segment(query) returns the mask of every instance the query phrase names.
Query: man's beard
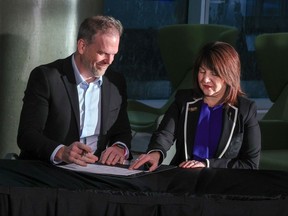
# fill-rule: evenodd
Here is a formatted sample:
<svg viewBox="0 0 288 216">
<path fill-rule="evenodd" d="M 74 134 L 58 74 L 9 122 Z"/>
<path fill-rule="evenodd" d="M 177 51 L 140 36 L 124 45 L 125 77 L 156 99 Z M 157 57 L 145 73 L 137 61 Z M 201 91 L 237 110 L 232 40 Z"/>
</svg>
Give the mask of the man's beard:
<svg viewBox="0 0 288 216">
<path fill-rule="evenodd" d="M 83 61 L 83 63 L 87 69 L 90 73 L 91 76 L 95 77 L 99 77 L 104 75 L 108 67 L 109 66 L 105 67 L 100 67 L 100 69 L 96 63 L 94 64 L 93 64 L 89 61 Z"/>
<path fill-rule="evenodd" d="M 90 72 L 92 73 L 90 74 L 96 77 L 100 77 L 100 76 L 104 75 L 107 69 L 107 67 L 103 68 L 105 67 L 103 67 L 100 69 L 97 68 L 95 64 L 91 69 Z"/>
</svg>

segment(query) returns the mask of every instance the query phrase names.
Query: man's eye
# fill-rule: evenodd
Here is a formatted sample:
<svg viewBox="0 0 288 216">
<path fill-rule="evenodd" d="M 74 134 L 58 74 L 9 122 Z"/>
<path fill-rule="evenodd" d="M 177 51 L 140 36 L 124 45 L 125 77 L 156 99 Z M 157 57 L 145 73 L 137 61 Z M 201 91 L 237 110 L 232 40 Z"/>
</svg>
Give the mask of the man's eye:
<svg viewBox="0 0 288 216">
<path fill-rule="evenodd" d="M 98 51 L 97 54 L 101 56 L 105 55 L 106 53 L 102 51 Z"/>
</svg>

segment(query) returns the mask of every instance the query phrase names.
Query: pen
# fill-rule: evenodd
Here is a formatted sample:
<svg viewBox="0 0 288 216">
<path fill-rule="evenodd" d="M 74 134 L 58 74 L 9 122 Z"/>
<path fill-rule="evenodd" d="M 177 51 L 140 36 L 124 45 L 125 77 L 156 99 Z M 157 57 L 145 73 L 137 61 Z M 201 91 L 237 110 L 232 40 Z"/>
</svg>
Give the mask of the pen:
<svg viewBox="0 0 288 216">
<path fill-rule="evenodd" d="M 81 157 L 87 156 L 85 155 L 88 154 L 88 152 L 84 150 L 83 150 L 81 154 Z"/>
</svg>

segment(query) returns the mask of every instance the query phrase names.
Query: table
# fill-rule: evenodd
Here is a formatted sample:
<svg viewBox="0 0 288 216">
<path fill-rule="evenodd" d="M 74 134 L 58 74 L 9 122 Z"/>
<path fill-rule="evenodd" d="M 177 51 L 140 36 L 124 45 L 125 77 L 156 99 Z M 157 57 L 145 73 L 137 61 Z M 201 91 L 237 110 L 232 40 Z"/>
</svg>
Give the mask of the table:
<svg viewBox="0 0 288 216">
<path fill-rule="evenodd" d="M 185 169 L 177 168 L 166 171 L 153 173 L 137 177 L 123 177 L 75 172 L 67 170 L 39 161 L 0 160 L 0 216 L 10 215 L 15 216 L 21 215 L 30 216 L 55 215 L 59 216 L 94 215 L 100 216 L 119 215 L 131 216 L 175 215 L 183 216 L 188 215 L 219 215 L 223 216 L 228 215 L 270 215 L 288 215 L 288 172 L 267 170 L 243 170 L 200 168 L 196 169 Z"/>
</svg>

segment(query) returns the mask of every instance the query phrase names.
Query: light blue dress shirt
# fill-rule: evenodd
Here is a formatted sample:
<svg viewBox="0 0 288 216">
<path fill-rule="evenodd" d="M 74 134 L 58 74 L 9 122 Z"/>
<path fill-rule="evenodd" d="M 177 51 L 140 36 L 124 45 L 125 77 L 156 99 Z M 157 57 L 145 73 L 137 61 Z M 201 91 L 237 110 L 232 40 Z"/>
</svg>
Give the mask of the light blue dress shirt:
<svg viewBox="0 0 288 216">
<path fill-rule="evenodd" d="M 90 83 L 87 83 L 81 75 L 77 67 L 74 58 L 74 54 L 72 57 L 72 65 L 75 76 L 77 87 L 79 103 L 80 117 L 80 142 L 87 144 L 92 149 L 93 153 L 97 150 L 97 144 L 98 138 L 100 131 L 100 127 L 101 117 L 99 114 L 101 111 L 101 86 L 103 81 L 101 77 L 97 79 Z M 61 144 L 54 150 L 50 157 L 50 161 L 55 164 L 60 163 L 54 160 L 56 154 L 61 147 L 65 145 Z"/>
<path fill-rule="evenodd" d="M 101 115 L 99 115 L 101 112 L 101 93 L 102 77 L 93 81 L 94 82 L 87 83 L 81 75 L 76 65 L 73 56 L 72 60 L 72 64 L 76 80 L 78 95 L 79 102 L 80 120 L 80 142 L 87 144 L 91 148 L 94 153 L 97 148 L 98 137 L 100 133 L 100 129 Z"/>
</svg>

